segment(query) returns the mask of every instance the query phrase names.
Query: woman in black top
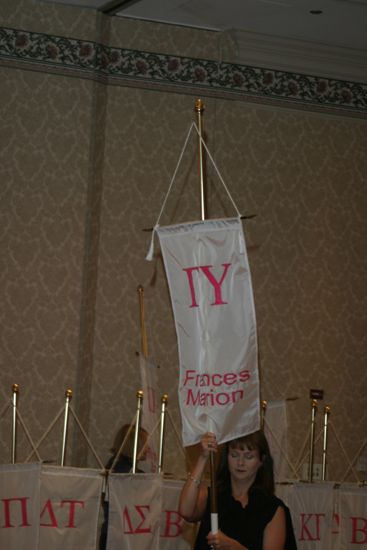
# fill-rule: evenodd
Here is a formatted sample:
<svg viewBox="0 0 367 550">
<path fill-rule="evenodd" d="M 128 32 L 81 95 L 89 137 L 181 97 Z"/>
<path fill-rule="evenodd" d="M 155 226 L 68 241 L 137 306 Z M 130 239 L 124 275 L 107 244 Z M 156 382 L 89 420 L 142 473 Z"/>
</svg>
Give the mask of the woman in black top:
<svg viewBox="0 0 367 550">
<path fill-rule="evenodd" d="M 208 489 L 200 483 L 210 451 L 217 452 L 217 442 L 214 434 L 208 433 L 203 436 L 201 442 L 201 451 L 193 471 L 188 477 L 181 494 L 180 503 L 180 513 L 188 521 L 201 521 L 194 550 L 208 550 L 212 548 L 220 550 L 297 550 L 289 510 L 280 499 L 274 496 L 274 485 L 273 464 L 268 445 L 263 432 L 259 431 L 227 443 L 221 457 L 218 473 L 218 507 L 219 529 L 217 533 L 211 533 Z"/>
</svg>

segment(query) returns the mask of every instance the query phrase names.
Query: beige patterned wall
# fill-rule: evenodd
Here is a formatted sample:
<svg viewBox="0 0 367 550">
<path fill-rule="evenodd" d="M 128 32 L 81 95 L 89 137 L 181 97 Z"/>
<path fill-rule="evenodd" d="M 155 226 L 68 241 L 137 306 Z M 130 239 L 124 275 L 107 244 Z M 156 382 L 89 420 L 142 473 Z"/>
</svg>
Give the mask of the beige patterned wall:
<svg viewBox="0 0 367 550">
<path fill-rule="evenodd" d="M 158 248 L 153 263 L 144 261 L 151 235 L 143 230 L 155 223 L 193 115 L 193 95 L 94 83 L 87 80 L 7 67 L 1 67 L 1 277 L 1 407 L 9 400 L 11 385 L 16 382 L 21 386 L 21 412 L 34 439 L 38 440 L 62 407 L 65 388 L 74 388 L 73 406 L 103 462 L 107 458 L 113 435 L 120 423 L 132 420 L 135 410 L 135 393 L 140 386 L 137 353 L 140 343 L 137 285 L 143 284 L 150 353 L 159 365 L 161 391 L 169 393 L 169 409 L 176 428 L 181 428 L 176 396 L 178 363 L 176 337 L 165 276 Z M 241 212 L 257 216 L 245 224 L 257 313 L 263 399 L 298 398 L 288 403 L 291 460 L 295 460 L 307 436 L 310 409 L 309 388 L 323 388 L 336 433 L 330 435 L 330 477 L 340 480 L 347 464 L 337 438 L 352 458 L 366 436 L 367 414 L 366 341 L 366 253 L 367 221 L 366 180 L 367 120 L 343 117 L 208 98 L 204 118 L 207 143 Z M 79 10 L 37 4 L 37 17 L 32 15 L 33 2 L 22 1 L 17 12 L 2 11 L 1 25 L 86 38 L 103 37 L 117 46 L 187 55 L 217 57 L 219 39 L 209 32 L 201 42 L 198 31 L 114 20 L 112 26 L 88 13 L 85 20 Z M 198 218 L 195 144 L 191 142 L 161 223 Z M 211 217 L 234 214 L 213 168 L 208 166 L 208 192 Z M 181 476 L 185 466 L 172 428 L 168 428 L 166 470 Z M 97 465 L 76 431 L 70 435 L 69 460 L 78 465 Z M 42 459 L 58 460 L 62 425 L 57 426 L 42 448 Z M 10 411 L 6 412 L 0 423 L 2 441 L 1 461 L 10 459 Z M 21 434 L 19 459 L 26 457 L 30 446 Z M 73 12 L 84 24 L 80 27 L 69 27 Z M 321 429 L 322 402 L 318 416 Z"/>
</svg>

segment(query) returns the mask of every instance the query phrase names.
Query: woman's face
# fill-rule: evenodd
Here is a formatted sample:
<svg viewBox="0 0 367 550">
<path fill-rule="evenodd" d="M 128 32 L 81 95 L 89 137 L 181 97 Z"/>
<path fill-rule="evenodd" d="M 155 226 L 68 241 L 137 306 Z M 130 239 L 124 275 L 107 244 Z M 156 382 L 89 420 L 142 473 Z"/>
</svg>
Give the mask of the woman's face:
<svg viewBox="0 0 367 550">
<path fill-rule="evenodd" d="M 251 485 L 255 480 L 257 472 L 262 463 L 259 453 L 257 449 L 250 449 L 244 445 L 242 448 L 233 447 L 229 447 L 228 454 L 228 467 L 232 480 L 237 481 L 245 482 Z"/>
</svg>

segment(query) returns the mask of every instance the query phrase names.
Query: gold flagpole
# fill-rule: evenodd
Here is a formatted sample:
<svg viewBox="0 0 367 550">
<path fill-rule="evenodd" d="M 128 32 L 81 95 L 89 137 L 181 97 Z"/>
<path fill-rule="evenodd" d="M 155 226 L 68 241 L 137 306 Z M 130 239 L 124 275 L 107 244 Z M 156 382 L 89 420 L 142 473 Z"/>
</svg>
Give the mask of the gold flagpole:
<svg viewBox="0 0 367 550">
<path fill-rule="evenodd" d="M 317 401 L 316 399 L 312 399 L 311 406 L 311 421 L 310 444 L 309 467 L 308 477 L 308 481 L 311 482 L 313 481 L 313 473 L 314 453 L 315 431 L 315 420 L 317 409 Z"/>
<path fill-rule="evenodd" d="M 329 406 L 325 406 L 324 409 L 324 422 L 323 443 L 323 448 L 322 469 L 322 480 L 325 481 L 326 479 L 327 456 L 328 436 L 328 423 L 329 415 L 331 410 Z"/>
<path fill-rule="evenodd" d="M 19 387 L 18 384 L 13 384 L 12 389 L 12 399 L 13 411 L 12 434 L 12 464 L 15 464 L 16 460 L 17 433 L 17 407 L 19 391 Z"/>
<path fill-rule="evenodd" d="M 68 428 L 69 407 L 70 401 L 72 397 L 72 391 L 71 389 L 67 389 L 65 393 L 65 403 L 64 422 L 63 435 L 62 444 L 61 463 L 60 461 L 61 466 L 64 466 L 65 460 L 66 445 Z"/>
<path fill-rule="evenodd" d="M 202 115 L 204 111 L 204 105 L 202 99 L 197 99 L 195 103 L 195 111 L 197 114 L 197 118 L 199 134 L 199 165 L 200 187 L 200 196 L 201 216 L 201 220 L 206 220 L 206 200 L 205 193 L 204 170 L 203 156 L 202 133 Z"/>
<path fill-rule="evenodd" d="M 163 461 L 164 445 L 165 423 L 165 419 L 166 409 L 168 401 L 168 395 L 164 394 L 161 399 L 161 408 L 160 429 L 159 452 L 158 469 L 158 473 L 161 473 L 163 469 Z"/>
<path fill-rule="evenodd" d="M 143 395 L 143 391 L 140 389 L 137 393 L 137 406 L 136 419 L 135 428 L 134 439 L 133 458 L 132 473 L 136 473 L 137 456 L 138 446 L 138 442 L 140 426 L 140 421 L 142 406 Z"/>
<path fill-rule="evenodd" d="M 206 199 L 205 192 L 204 169 L 203 155 L 202 132 L 202 117 L 204 110 L 204 104 L 201 99 L 197 99 L 195 103 L 195 110 L 197 117 L 199 136 L 198 143 L 199 141 L 199 166 L 200 188 L 200 196 L 201 218 L 203 222 L 206 218 Z M 210 485 L 211 483 L 210 499 L 211 521 L 212 521 L 211 530 L 216 533 L 218 529 L 218 520 L 217 518 L 218 510 L 215 465 L 215 459 L 214 452 L 210 450 Z"/>
<path fill-rule="evenodd" d="M 139 302 L 140 320 L 141 342 L 141 352 L 146 359 L 148 356 L 148 346 L 146 330 L 145 322 L 144 301 L 144 289 L 142 285 L 139 285 L 137 289 L 139 296 Z"/>
</svg>

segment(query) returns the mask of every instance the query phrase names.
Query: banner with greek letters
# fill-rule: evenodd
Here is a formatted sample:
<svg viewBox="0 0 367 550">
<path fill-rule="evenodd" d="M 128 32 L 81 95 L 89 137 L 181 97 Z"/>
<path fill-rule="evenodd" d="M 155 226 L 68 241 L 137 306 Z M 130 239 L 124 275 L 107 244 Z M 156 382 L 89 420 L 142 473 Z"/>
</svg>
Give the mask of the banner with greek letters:
<svg viewBox="0 0 367 550">
<path fill-rule="evenodd" d="M 354 485 L 349 485 L 345 484 L 340 486 L 339 492 L 338 521 L 340 532 L 340 550 L 358 548 L 367 548 L 367 488 Z"/>
<path fill-rule="evenodd" d="M 162 489 L 161 476 L 157 474 L 140 474 L 110 474 L 108 482 L 109 494 L 109 517 L 107 539 L 107 550 L 159 550 L 159 539 L 162 501 Z"/>
<path fill-rule="evenodd" d="M 38 550 L 39 531 L 40 489 L 40 464 L 16 464 L 12 465 L 0 465 L 0 497 L 2 505 L 1 513 L 0 548 L 5 550 L 18 550 L 22 549 L 33 550 Z"/>
<path fill-rule="evenodd" d="M 287 491 L 287 496 L 286 501 L 291 511 L 292 518 L 298 547 L 299 550 L 333 550 L 337 548 L 333 537 L 334 505 L 334 496 L 333 483 L 324 482 L 320 484 L 308 484 L 298 483 L 294 484 L 291 490 Z"/>
<path fill-rule="evenodd" d="M 257 343 L 255 313 L 251 280 L 241 219 L 235 218 L 197 222 L 157 228 L 169 285 L 178 341 L 180 367 L 179 396 L 183 429 L 183 444 L 187 446 L 197 443 L 203 433 L 209 430 L 214 432 L 221 443 L 257 430 L 259 426 L 259 387 L 257 363 Z"/>
<path fill-rule="evenodd" d="M 40 510 L 37 517 L 40 524 L 40 535 L 39 550 L 95 550 L 96 546 L 99 513 L 103 478 L 100 471 L 77 468 L 50 466 L 42 466 L 41 483 Z"/>
<path fill-rule="evenodd" d="M 196 536 L 197 524 L 186 522 L 180 515 L 178 511 L 179 499 L 184 482 L 176 480 L 163 480 L 162 507 L 160 537 L 160 550 L 190 550 L 193 546 Z"/>
</svg>

